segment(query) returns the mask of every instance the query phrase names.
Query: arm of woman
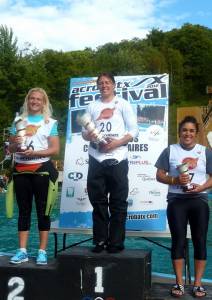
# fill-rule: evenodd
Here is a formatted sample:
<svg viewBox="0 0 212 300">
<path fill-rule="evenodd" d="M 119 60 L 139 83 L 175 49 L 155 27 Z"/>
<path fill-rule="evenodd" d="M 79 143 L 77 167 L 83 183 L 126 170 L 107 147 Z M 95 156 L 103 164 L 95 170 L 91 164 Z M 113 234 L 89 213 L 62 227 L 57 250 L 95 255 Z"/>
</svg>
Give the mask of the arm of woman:
<svg viewBox="0 0 212 300">
<path fill-rule="evenodd" d="M 31 149 L 29 149 L 23 152 L 22 154 L 28 156 L 41 156 L 46 157 L 55 155 L 59 154 L 60 149 L 60 145 L 59 138 L 58 136 L 49 136 L 48 139 L 48 148 L 44 150 L 35 151 Z"/>
<path fill-rule="evenodd" d="M 177 177 L 173 177 L 166 174 L 168 173 L 164 170 L 162 169 L 157 169 L 156 175 L 156 179 L 158 182 L 171 185 L 172 184 L 177 184 L 177 179 L 178 181 Z"/>
<path fill-rule="evenodd" d="M 209 176 L 207 180 L 204 184 L 200 185 L 198 184 L 192 183 L 193 188 L 190 192 L 189 190 L 189 193 L 198 193 L 203 192 L 208 189 L 211 189 L 212 187 L 212 174 L 209 174 Z"/>
<path fill-rule="evenodd" d="M 211 189 L 212 187 L 212 150 L 207 148 L 206 149 L 206 172 L 208 175 L 208 177 L 204 184 L 196 184 L 194 183 L 192 184 L 194 188 L 192 191 L 193 192 L 202 192 L 208 189 Z"/>
<path fill-rule="evenodd" d="M 96 141 L 97 135 L 96 133 L 86 131 L 82 131 L 82 135 L 83 139 L 87 141 L 94 142 Z"/>
<path fill-rule="evenodd" d="M 155 164 L 156 168 L 157 168 L 156 177 L 157 181 L 158 181 L 165 184 L 174 185 L 184 185 L 190 182 L 190 176 L 187 174 L 180 174 L 176 177 L 170 176 L 168 175 L 168 171 L 170 167 L 169 164 L 169 159 L 170 149 L 168 146 L 167 148 L 163 150 Z"/>
<path fill-rule="evenodd" d="M 127 134 L 123 136 L 123 137 L 119 139 L 109 138 L 109 140 L 107 144 L 103 145 L 102 149 L 101 147 L 101 152 L 105 152 L 106 153 L 112 151 L 117 148 L 119 147 L 127 144 L 133 140 L 133 138 L 131 134 L 127 133 Z"/>
<path fill-rule="evenodd" d="M 157 181 L 158 181 L 165 184 L 174 185 L 183 185 L 187 184 L 190 180 L 189 175 L 187 174 L 180 174 L 179 176 L 175 177 L 167 175 L 167 171 L 166 171 L 162 169 L 157 169 L 156 176 Z"/>
<path fill-rule="evenodd" d="M 171 176 L 168 176 L 166 171 L 162 169 L 157 169 L 156 176 L 156 180 L 161 183 L 167 184 L 171 184 L 172 179 Z"/>
</svg>

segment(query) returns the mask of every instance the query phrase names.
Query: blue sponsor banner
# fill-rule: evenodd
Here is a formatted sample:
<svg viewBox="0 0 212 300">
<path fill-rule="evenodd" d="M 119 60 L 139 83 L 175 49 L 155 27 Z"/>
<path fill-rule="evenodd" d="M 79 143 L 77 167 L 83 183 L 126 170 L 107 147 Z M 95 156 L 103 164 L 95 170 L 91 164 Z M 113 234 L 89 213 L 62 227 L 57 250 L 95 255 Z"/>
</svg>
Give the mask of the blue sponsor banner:
<svg viewBox="0 0 212 300">
<path fill-rule="evenodd" d="M 132 106 L 137 119 L 139 130 L 139 136 L 132 142 L 128 144 L 129 178 L 128 213 L 126 227 L 130 230 L 166 230 L 167 226 L 166 215 L 166 202 L 167 186 L 157 182 L 155 176 L 156 170 L 154 166 L 156 160 L 161 152 L 168 144 L 168 110 L 169 78 L 168 74 L 159 74 L 155 75 L 116 76 L 116 95 L 128 101 Z M 64 169 L 59 222 L 60 227 L 81 228 L 92 228 L 92 207 L 88 198 L 86 182 L 87 178 L 88 164 L 88 143 L 82 139 L 81 132 L 81 128 L 76 121 L 78 113 L 82 114 L 86 110 L 86 106 L 100 97 L 96 82 L 96 77 L 72 78 L 70 81 L 70 87 L 67 131 L 64 164 Z"/>
</svg>

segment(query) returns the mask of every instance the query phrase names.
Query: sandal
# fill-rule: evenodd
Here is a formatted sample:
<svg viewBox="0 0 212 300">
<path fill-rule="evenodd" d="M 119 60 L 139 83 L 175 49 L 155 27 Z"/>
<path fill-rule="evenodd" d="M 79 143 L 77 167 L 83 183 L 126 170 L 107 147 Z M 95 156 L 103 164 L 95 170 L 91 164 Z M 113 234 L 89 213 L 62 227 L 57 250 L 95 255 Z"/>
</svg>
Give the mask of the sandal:
<svg viewBox="0 0 212 300">
<path fill-rule="evenodd" d="M 205 297 L 207 294 L 206 289 L 205 291 L 204 287 L 200 286 L 194 286 L 192 292 L 194 297 L 199 298 Z"/>
<path fill-rule="evenodd" d="M 172 287 L 171 292 L 171 296 L 176 297 L 180 297 L 184 295 L 184 286 L 180 284 L 176 284 Z"/>
</svg>

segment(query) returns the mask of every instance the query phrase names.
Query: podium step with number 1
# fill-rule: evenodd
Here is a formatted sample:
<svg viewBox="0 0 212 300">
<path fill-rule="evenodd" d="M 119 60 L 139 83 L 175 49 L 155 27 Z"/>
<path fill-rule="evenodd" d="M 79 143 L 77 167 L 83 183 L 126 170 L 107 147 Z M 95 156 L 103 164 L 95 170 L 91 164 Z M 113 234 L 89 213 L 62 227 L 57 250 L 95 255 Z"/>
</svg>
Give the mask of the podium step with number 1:
<svg viewBox="0 0 212 300">
<path fill-rule="evenodd" d="M 47 266 L 37 266 L 34 258 L 30 258 L 30 261 L 17 265 L 11 265 L 9 262 L 10 257 L 0 257 L 0 300 L 12 300 L 16 299 L 27 300 L 45 300 L 49 299 L 54 300 L 128 300 L 145 300 L 151 286 L 151 252 L 140 250 L 125 250 L 116 254 L 109 254 L 105 251 L 98 254 L 91 252 L 91 248 L 77 246 L 65 251 L 58 255 L 57 260 L 50 260 Z"/>
</svg>

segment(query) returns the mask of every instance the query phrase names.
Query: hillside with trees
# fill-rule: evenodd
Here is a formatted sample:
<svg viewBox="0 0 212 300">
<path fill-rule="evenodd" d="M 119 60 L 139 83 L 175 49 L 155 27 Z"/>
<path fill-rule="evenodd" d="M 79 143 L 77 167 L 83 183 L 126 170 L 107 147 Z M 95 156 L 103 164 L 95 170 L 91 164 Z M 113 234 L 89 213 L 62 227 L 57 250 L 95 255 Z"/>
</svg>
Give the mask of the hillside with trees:
<svg viewBox="0 0 212 300">
<path fill-rule="evenodd" d="M 19 109 L 22 104 L 27 91 L 32 87 L 39 86 L 45 89 L 50 97 L 54 110 L 54 116 L 60 120 L 60 129 L 61 135 L 65 135 L 68 97 L 68 91 L 69 81 L 71 77 L 85 77 L 94 76 L 103 71 L 111 72 L 115 75 L 131 75 L 154 74 L 168 73 L 170 77 L 170 142 L 173 142 L 176 135 L 176 108 L 182 106 L 207 105 L 208 101 L 208 96 L 206 93 L 206 85 L 212 85 L 212 29 L 198 25 L 185 24 L 179 29 L 174 29 L 168 32 L 164 32 L 158 29 L 152 29 L 145 39 L 135 38 L 131 40 L 123 40 L 118 43 L 110 43 L 100 46 L 96 49 L 86 48 L 81 51 L 70 51 L 66 52 L 47 49 L 40 51 L 26 42 L 25 49 L 19 49 L 17 45 L 17 39 L 14 32 L 5 25 L 0 25 L 0 100 L 1 106 L 0 131 L 2 132 L 4 128 L 10 126 L 15 114 Z"/>
</svg>

